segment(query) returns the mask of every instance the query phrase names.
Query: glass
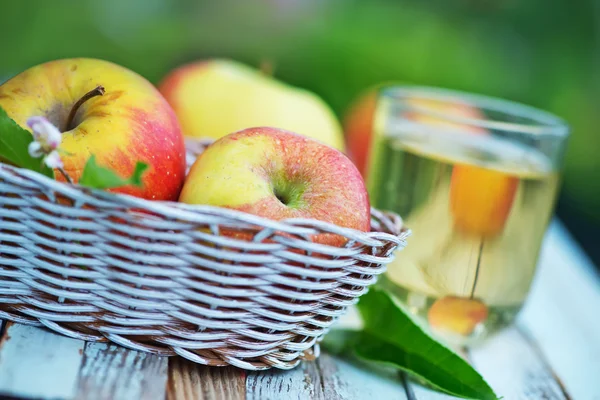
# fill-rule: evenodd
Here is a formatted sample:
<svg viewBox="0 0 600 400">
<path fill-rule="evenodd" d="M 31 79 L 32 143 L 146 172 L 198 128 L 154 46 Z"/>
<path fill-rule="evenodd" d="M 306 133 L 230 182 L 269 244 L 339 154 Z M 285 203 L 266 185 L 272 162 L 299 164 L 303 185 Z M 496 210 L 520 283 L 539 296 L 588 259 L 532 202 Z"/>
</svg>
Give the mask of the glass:
<svg viewBox="0 0 600 400">
<path fill-rule="evenodd" d="M 426 320 L 433 332 L 453 344 L 470 345 L 512 322 L 525 300 L 532 281 L 542 240 L 553 210 L 559 183 L 559 171 L 569 130 L 562 120 L 544 111 L 512 102 L 453 91 L 423 87 L 388 87 L 379 92 L 369 163 L 367 181 L 372 203 L 375 207 L 394 211 L 403 216 L 405 223 L 413 232 L 407 246 L 391 265 L 381 283 L 387 287 L 415 314 Z"/>
</svg>

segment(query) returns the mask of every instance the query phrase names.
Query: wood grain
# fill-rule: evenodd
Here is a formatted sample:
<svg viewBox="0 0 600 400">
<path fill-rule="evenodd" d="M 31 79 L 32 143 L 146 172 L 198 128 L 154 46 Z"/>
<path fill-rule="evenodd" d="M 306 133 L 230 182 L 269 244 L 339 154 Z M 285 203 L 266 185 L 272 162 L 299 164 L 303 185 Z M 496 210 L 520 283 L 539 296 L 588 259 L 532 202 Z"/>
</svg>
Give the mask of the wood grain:
<svg viewBox="0 0 600 400">
<path fill-rule="evenodd" d="M 424 386 L 410 379 L 406 373 L 402 373 L 403 383 L 405 384 L 407 397 L 408 400 L 446 400 L 457 399 L 456 397 L 448 395 L 444 393 L 439 392 Z"/>
<path fill-rule="evenodd" d="M 591 262 L 560 224 L 554 221 L 549 231 L 548 238 L 543 246 L 539 268 L 530 297 L 520 317 L 519 325 L 532 339 L 541 352 L 567 393 L 575 400 L 600 400 L 600 279 Z"/>
<path fill-rule="evenodd" d="M 191 362 L 180 357 L 170 357 L 169 362 L 167 396 L 167 400 L 211 400 L 215 399 L 224 400 L 242 400 L 246 399 L 245 390 L 246 371 L 232 367 L 210 367 L 198 365 Z"/>
<path fill-rule="evenodd" d="M 76 399 L 82 399 L 99 400 L 164 399 L 166 388 L 168 362 L 167 358 L 127 349 L 113 344 L 97 343 L 87 343 L 84 352 L 83 361 L 79 376 Z"/>
<path fill-rule="evenodd" d="M 536 400 L 540 399 L 557 400 L 563 400 L 567 398 L 548 366 L 541 356 L 516 327 L 512 326 L 502 331 L 478 347 L 471 350 L 470 355 L 473 364 L 494 389 L 497 395 L 507 399 L 524 400 Z"/>
<path fill-rule="evenodd" d="M 333 357 L 327 354 L 323 354 L 318 362 L 322 382 L 324 382 L 325 399 L 361 400 L 366 399 L 406 399 L 406 391 L 398 373 L 395 369 L 379 367 L 373 364 L 366 364 L 355 360 Z"/>
<path fill-rule="evenodd" d="M 42 329 L 25 325 L 8 323 L 0 344 L 0 393 L 11 396 L 48 399 L 53 398 L 69 399 L 74 398 L 78 372 L 81 364 L 84 345 L 83 341 L 61 336 Z"/>
<path fill-rule="evenodd" d="M 290 371 L 268 371 L 256 373 L 249 373 L 246 384 L 248 400 L 289 400 L 293 399 L 340 400 L 359 400 L 372 398 L 387 399 L 406 399 L 406 392 L 396 372 L 382 368 L 377 368 L 371 365 L 367 366 L 355 360 L 350 361 L 324 354 L 315 362 L 305 362 L 295 369 Z"/>
<path fill-rule="evenodd" d="M 306 362 L 293 369 L 288 371 L 274 370 L 270 370 L 259 372 L 249 372 L 246 381 L 246 391 L 248 400 L 299 400 L 308 399 L 321 400 L 325 399 L 323 392 L 323 384 L 320 379 L 320 375 L 315 362 Z"/>
</svg>

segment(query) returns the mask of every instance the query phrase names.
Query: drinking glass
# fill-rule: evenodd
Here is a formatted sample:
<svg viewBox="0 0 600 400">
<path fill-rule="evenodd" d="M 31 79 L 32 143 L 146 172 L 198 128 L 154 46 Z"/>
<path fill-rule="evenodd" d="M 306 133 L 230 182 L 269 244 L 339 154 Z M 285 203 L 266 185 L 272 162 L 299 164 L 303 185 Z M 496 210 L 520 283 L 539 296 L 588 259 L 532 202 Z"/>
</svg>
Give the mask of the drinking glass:
<svg viewBox="0 0 600 400">
<path fill-rule="evenodd" d="M 389 267 L 382 283 L 413 313 L 424 319 L 434 333 L 457 345 L 470 345 L 512 322 L 526 298 L 534 275 L 542 240 L 552 214 L 559 184 L 559 171 L 568 135 L 568 127 L 561 119 L 549 113 L 518 103 L 483 96 L 427 87 L 389 87 L 381 90 L 378 97 L 372 142 L 368 155 L 367 183 L 373 205 L 380 209 L 395 211 L 404 217 L 405 224 L 413 233 L 406 248 Z"/>
</svg>

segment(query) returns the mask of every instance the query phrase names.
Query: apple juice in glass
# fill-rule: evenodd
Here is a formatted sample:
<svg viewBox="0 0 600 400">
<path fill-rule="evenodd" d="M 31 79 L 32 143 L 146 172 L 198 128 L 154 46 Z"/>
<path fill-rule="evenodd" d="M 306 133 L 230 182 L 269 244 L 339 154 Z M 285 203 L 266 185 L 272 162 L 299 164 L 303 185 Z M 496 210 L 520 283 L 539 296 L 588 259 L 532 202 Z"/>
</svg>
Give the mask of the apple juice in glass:
<svg viewBox="0 0 600 400">
<path fill-rule="evenodd" d="M 379 209 L 395 211 L 404 217 L 405 224 L 413 233 L 405 250 L 389 267 L 382 283 L 413 313 L 425 319 L 434 333 L 457 345 L 470 345 L 511 322 L 523 304 L 532 281 L 542 240 L 552 213 L 559 183 L 558 169 L 563 155 L 568 129 L 562 120 L 548 113 L 512 102 L 440 89 L 413 87 L 391 87 L 381 90 L 378 99 L 367 176 L 372 204 Z"/>
</svg>

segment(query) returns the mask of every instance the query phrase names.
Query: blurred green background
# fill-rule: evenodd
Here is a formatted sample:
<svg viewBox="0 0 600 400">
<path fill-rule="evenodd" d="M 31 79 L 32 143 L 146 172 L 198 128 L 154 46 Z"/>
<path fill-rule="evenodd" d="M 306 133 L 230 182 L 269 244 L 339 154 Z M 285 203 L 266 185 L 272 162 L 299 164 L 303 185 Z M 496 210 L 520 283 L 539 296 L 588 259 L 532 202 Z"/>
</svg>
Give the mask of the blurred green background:
<svg viewBox="0 0 600 400">
<path fill-rule="evenodd" d="M 184 62 L 208 57 L 229 57 L 257 66 L 266 59 L 274 64 L 276 78 L 312 90 L 324 98 L 341 117 L 353 99 L 364 90 L 380 82 L 396 81 L 445 87 L 493 95 L 530 104 L 553 112 L 566 119 L 573 129 L 567 154 L 563 187 L 558 208 L 561 218 L 600 266 L 600 247 L 597 242 L 600 231 L 600 147 L 598 98 L 600 93 L 600 0 L 538 0 L 430 0 L 426 1 L 392 0 L 246 0 L 196 1 L 188 0 L 16 1 L 0 0 L 0 81 L 38 63 L 58 58 L 81 56 L 107 59 L 131 68 L 155 83 L 172 68 Z"/>
</svg>

